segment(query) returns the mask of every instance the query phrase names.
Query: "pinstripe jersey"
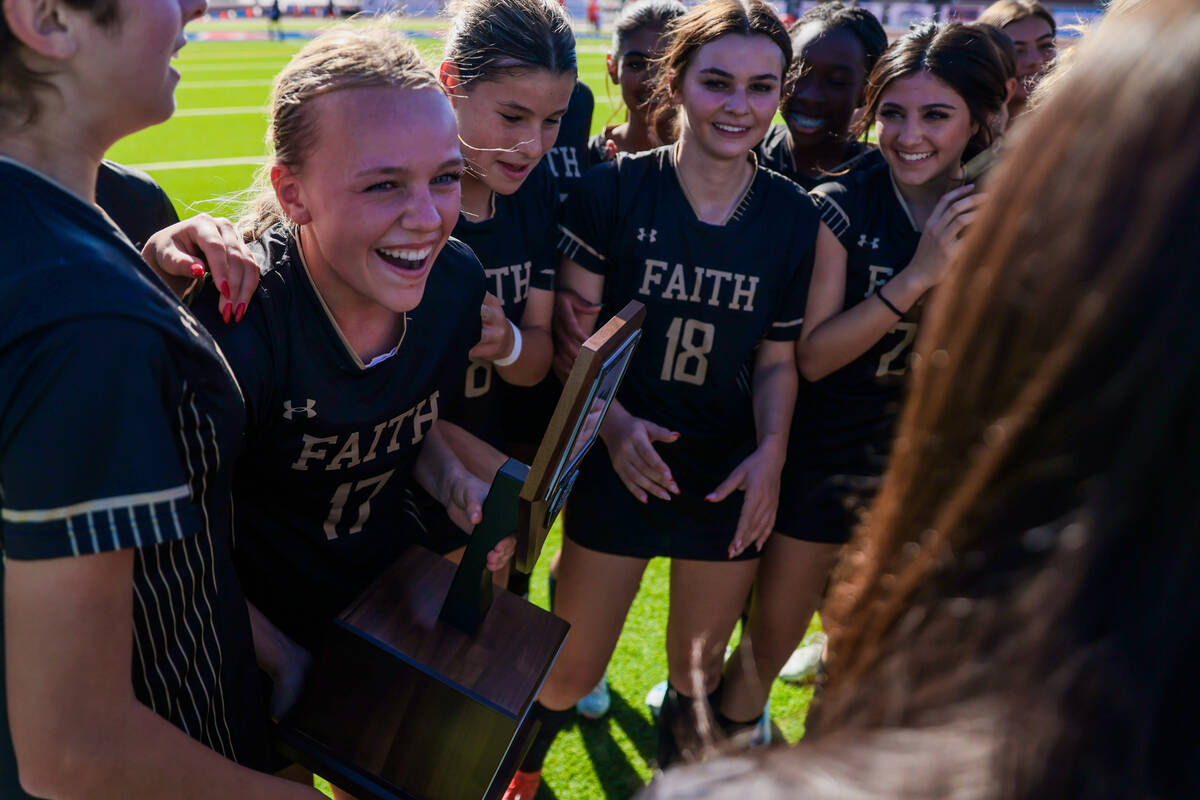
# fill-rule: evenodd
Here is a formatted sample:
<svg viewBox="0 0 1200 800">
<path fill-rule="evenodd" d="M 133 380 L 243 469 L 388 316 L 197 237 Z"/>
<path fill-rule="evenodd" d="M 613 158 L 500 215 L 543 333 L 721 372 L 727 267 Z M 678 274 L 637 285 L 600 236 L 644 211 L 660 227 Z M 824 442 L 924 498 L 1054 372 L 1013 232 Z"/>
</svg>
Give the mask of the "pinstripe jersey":
<svg viewBox="0 0 1200 800">
<path fill-rule="evenodd" d="M 0 274 L 0 384 L 0 546 L 7 561 L 55 558 L 134 549 L 132 686 L 138 699 L 177 727 L 227 757 L 255 766 L 263 762 L 262 712 L 245 602 L 232 568 L 229 469 L 241 444 L 243 405 L 232 375 L 209 335 L 150 272 L 130 244 L 101 213 L 61 187 L 14 162 L 0 159 L 0 182 L 5 186 Z M 0 797 L 22 797 L 13 769 L 5 703 L 0 703 Z"/>
<path fill-rule="evenodd" d="M 564 205 L 559 250 L 587 270 L 605 276 L 604 304 L 616 310 L 632 299 L 645 303 L 648 312 L 640 342 L 618 396 L 630 412 L 681 433 L 692 442 L 707 442 L 709 472 L 719 480 L 755 446 L 749 378 L 757 345 L 764 339 L 789 341 L 799 337 L 817 227 L 817 212 L 811 200 L 793 181 L 759 167 L 738 206 L 722 226 L 699 221 L 676 175 L 672 146 L 635 154 L 618 154 L 615 160 L 594 167 Z"/>
</svg>

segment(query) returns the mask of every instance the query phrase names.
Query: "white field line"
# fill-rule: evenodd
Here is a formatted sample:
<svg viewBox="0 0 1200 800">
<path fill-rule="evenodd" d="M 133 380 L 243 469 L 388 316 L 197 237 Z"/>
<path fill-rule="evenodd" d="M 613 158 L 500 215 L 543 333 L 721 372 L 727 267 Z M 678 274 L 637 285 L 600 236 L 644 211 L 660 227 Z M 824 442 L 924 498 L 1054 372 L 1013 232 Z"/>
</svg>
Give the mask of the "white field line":
<svg viewBox="0 0 1200 800">
<path fill-rule="evenodd" d="M 269 112 L 264 106 L 236 106 L 230 107 L 198 108 L 177 110 L 172 116 L 177 117 L 212 116 L 235 115 L 261 115 L 265 117 Z"/>
<path fill-rule="evenodd" d="M 180 72 L 184 74 L 196 72 L 239 71 L 266 70 L 275 68 L 275 64 L 270 63 L 264 64 L 249 64 L 237 62 L 230 62 L 226 63 L 200 64 L 179 64 Z M 283 59 L 279 59 L 280 67 L 287 62 Z"/>
<path fill-rule="evenodd" d="M 127 165 L 145 171 L 154 171 L 248 165 L 259 166 L 265 162 L 266 156 L 255 156 L 174 161 L 133 163 Z"/>
<path fill-rule="evenodd" d="M 273 82 L 269 79 L 263 79 L 261 80 L 241 80 L 219 81 L 193 81 L 181 80 L 177 87 L 177 90 L 193 89 L 205 89 L 251 87 L 268 87 Z"/>
</svg>

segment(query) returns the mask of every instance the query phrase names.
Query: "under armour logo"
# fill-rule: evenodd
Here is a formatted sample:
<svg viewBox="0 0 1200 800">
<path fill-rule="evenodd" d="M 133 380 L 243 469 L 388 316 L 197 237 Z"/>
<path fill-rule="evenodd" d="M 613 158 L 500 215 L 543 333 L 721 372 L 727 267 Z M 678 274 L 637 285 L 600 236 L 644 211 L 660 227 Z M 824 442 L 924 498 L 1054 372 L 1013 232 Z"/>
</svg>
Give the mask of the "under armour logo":
<svg viewBox="0 0 1200 800">
<path fill-rule="evenodd" d="M 292 420 L 295 414 L 304 414 L 306 418 L 310 419 L 316 416 L 315 405 L 315 399 L 306 399 L 306 404 L 302 406 L 294 406 L 291 401 L 285 401 L 283 417 L 287 420 Z"/>
<path fill-rule="evenodd" d="M 879 247 L 879 237 L 873 237 L 872 239 L 868 240 L 865 234 L 861 234 L 857 243 L 858 247 L 866 247 L 869 241 L 870 248 L 876 251 Z"/>
<path fill-rule="evenodd" d="M 657 230 L 652 228 L 648 235 L 643 227 L 638 227 L 639 232 L 637 238 L 638 242 L 644 241 L 648 238 L 651 243 L 656 242 L 656 238 Z"/>
</svg>

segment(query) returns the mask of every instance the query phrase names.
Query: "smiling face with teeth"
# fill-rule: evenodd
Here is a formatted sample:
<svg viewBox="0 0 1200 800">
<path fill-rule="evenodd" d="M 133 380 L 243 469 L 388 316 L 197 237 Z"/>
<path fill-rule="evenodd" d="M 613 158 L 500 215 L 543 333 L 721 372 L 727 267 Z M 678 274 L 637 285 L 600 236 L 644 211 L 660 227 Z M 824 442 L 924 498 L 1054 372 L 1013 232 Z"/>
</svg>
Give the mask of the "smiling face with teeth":
<svg viewBox="0 0 1200 800">
<path fill-rule="evenodd" d="M 853 111 L 861 102 L 866 73 L 866 53 L 862 42 L 850 31 L 844 28 L 829 29 L 823 22 L 815 21 L 804 25 L 792 33 L 792 43 L 801 65 L 800 75 L 791 84 L 791 91 L 782 110 L 796 150 L 819 146 L 831 140 L 842 145 L 849 138 L 848 129 Z"/>
<path fill-rule="evenodd" d="M 453 113 L 445 96 L 437 88 L 407 89 L 381 87 L 338 90 L 314 99 L 311 113 L 317 128 L 315 141 L 299 167 L 276 166 L 272 174 L 277 196 L 291 219 L 300 225 L 301 248 L 314 283 L 342 329 L 376 319 L 387 320 L 420 304 L 429 271 L 452 231 L 459 212 L 462 162 Z"/>
<path fill-rule="evenodd" d="M 708 157 L 723 160 L 745 159 L 749 151 L 765 136 L 779 104 L 785 56 L 776 42 L 764 35 L 729 34 L 702 45 L 691 57 L 681 80 L 672 94 L 672 101 L 682 108 L 680 137 L 681 147 L 698 146 Z"/>
<path fill-rule="evenodd" d="M 891 81 L 881 92 L 876 117 L 876 128 L 881 152 L 890 167 L 897 185 L 917 187 L 945 180 L 959 170 L 963 153 L 978 127 L 973 121 L 965 100 L 947 84 L 924 70 Z"/>
</svg>

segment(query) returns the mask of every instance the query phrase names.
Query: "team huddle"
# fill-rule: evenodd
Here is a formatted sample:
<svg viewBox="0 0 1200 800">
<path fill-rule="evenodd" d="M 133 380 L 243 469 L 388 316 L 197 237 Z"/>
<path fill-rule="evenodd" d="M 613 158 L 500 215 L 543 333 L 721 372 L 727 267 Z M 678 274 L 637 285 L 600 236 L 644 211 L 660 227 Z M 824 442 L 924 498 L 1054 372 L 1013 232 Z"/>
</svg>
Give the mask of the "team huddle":
<svg viewBox="0 0 1200 800">
<path fill-rule="evenodd" d="M 556 0 L 465 0 L 453 11 L 440 67 L 432 68 L 388 21 L 338 24 L 307 43 L 273 81 L 268 138 L 271 154 L 241 219 L 179 218 L 152 180 L 100 157 L 117 139 L 170 117 L 183 25 L 204 13 L 205 0 L 8 0 L 0 46 L 0 174 L 5 185 L 0 310 L 0 504 L 5 647 L 0 698 L 0 795 L 319 797 L 308 774 L 270 754 L 267 726 L 294 702 L 332 619 L 413 543 L 459 558 L 497 470 L 507 457 L 532 458 L 583 340 L 630 300 L 647 306 L 641 342 L 566 505 L 550 603 L 572 630 L 530 713 L 541 726 L 505 798 L 531 800 L 547 753 L 583 698 L 598 690 L 650 558 L 671 559 L 666 684 L 658 715 L 658 768 L 696 759 L 714 743 L 763 743 L 768 691 L 805 634 L 838 556 L 887 469 L 917 339 L 970 227 L 989 206 L 978 165 L 992 157 L 1054 56 L 1055 19 L 1036 1 L 1000 0 L 978 22 L 922 24 L 891 41 L 869 10 L 824 2 L 787 27 L 763 0 L 636 0 L 617 19 L 607 66 L 628 115 L 588 141 L 594 99 L 578 77 L 573 29 Z M 508 565 L 516 543 L 508 538 L 487 556 L 496 581 L 526 591 Z M 739 619 L 743 633 L 731 656 L 724 653 Z"/>
</svg>

